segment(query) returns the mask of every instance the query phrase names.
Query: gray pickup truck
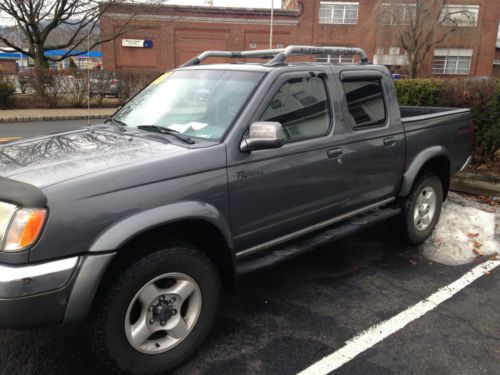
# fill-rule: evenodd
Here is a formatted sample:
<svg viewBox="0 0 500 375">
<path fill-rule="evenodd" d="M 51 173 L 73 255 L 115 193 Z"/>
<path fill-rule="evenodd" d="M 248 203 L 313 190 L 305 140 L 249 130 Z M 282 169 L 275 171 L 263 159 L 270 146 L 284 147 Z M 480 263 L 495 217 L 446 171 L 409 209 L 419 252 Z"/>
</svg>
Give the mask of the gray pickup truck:
<svg viewBox="0 0 500 375">
<path fill-rule="evenodd" d="M 171 369 L 186 361 L 205 340 L 215 320 L 222 288 L 233 289 L 239 276 L 282 261 L 377 222 L 397 216 L 406 239 L 413 244 L 423 243 L 435 226 L 453 174 L 468 163 L 473 126 L 468 109 L 399 107 L 390 72 L 384 67 L 369 64 L 364 50 L 347 48 L 292 46 L 278 50 L 231 52 L 208 51 L 158 78 L 121 108 L 105 124 L 10 143 L 0 146 L 0 327 L 17 328 L 82 323 L 95 352 L 110 369 L 133 373 L 156 373 Z M 290 57 L 333 53 L 360 54 L 361 63 L 337 64 L 286 61 Z M 199 64 L 208 57 L 265 59 L 262 63 Z"/>
</svg>

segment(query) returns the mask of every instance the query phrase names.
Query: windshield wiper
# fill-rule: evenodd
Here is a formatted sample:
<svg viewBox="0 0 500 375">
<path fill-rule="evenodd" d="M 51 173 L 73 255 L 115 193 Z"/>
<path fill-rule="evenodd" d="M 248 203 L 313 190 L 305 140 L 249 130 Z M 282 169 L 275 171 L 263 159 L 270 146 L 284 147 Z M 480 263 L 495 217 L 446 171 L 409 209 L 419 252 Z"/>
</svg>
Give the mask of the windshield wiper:
<svg viewBox="0 0 500 375">
<path fill-rule="evenodd" d="M 194 144 L 195 142 L 192 138 L 183 135 L 177 131 L 176 130 L 161 126 L 157 125 L 141 125 L 136 127 L 141 130 L 152 131 L 160 133 L 167 134 L 171 135 L 184 142 L 190 144 Z"/>
</svg>

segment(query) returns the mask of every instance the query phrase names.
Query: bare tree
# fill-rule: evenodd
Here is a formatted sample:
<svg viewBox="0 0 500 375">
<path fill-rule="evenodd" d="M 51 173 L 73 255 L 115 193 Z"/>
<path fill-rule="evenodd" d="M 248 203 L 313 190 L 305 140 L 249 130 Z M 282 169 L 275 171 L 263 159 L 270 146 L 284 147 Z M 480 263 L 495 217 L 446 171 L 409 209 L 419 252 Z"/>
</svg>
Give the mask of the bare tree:
<svg viewBox="0 0 500 375">
<path fill-rule="evenodd" d="M 103 43 L 114 39 L 130 30 L 130 22 L 136 13 L 130 13 L 127 19 L 110 35 L 103 35 L 98 32 L 98 25 L 101 18 L 108 10 L 114 6 L 133 3 L 134 0 L 0 0 L 0 12 L 14 19 L 18 27 L 11 27 L 9 33 L 0 34 L 0 41 L 7 47 L 27 55 L 35 61 L 35 67 L 43 69 L 46 61 L 61 61 L 71 55 L 75 55 L 74 51 L 78 49 L 83 50 L 92 49 Z M 46 56 L 44 52 L 55 49 L 65 49 L 66 52 L 58 56 Z M 50 33 L 58 33 L 65 34 L 64 38 L 53 38 L 51 43 Z M 93 36 L 90 45 L 87 44 L 88 35 Z"/>
<path fill-rule="evenodd" d="M 383 25 L 381 38 L 392 45 L 401 47 L 406 51 L 408 62 L 409 75 L 413 78 L 418 76 L 422 64 L 428 57 L 430 52 L 437 46 L 441 45 L 447 41 L 451 35 L 468 26 L 475 26 L 478 14 L 463 4 L 459 6 L 449 4 L 449 0 L 381 0 L 380 24 Z"/>
</svg>

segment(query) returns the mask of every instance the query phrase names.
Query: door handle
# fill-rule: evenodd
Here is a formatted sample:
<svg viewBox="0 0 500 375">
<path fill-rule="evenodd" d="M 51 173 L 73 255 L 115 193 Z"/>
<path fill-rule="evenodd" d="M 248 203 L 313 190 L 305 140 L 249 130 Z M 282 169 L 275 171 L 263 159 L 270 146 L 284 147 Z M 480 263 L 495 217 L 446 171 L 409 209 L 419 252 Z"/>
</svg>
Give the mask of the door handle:
<svg viewBox="0 0 500 375">
<path fill-rule="evenodd" d="M 397 143 L 397 139 L 393 137 L 389 137 L 391 138 L 385 138 L 384 141 L 384 146 L 387 147 L 392 147 L 396 145 Z"/>
<path fill-rule="evenodd" d="M 343 150 L 339 148 L 334 148 L 336 149 L 331 149 L 327 151 L 328 158 L 335 159 L 336 159 L 340 158 L 343 154 Z"/>
</svg>

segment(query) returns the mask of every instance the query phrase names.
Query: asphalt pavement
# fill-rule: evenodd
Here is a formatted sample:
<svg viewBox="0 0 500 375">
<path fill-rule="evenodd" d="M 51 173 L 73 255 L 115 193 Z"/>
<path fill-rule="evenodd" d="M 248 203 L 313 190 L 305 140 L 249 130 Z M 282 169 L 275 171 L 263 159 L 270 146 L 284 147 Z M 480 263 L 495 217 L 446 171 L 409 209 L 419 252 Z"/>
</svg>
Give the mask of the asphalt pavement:
<svg viewBox="0 0 500 375">
<path fill-rule="evenodd" d="M 367 328 L 391 317 L 457 279 L 475 265 L 448 267 L 424 259 L 416 248 L 407 246 L 394 237 L 392 228 L 387 224 L 379 224 L 371 229 L 324 247 L 279 266 L 249 275 L 242 280 L 236 294 L 227 294 L 222 304 L 220 317 L 209 340 L 192 360 L 174 373 L 180 374 L 294 374 L 343 346 L 345 342 Z M 495 269 L 435 309 L 341 367 L 335 373 L 342 374 L 499 374 L 500 365 L 500 269 Z M 0 374 L 107 374 L 92 353 L 77 328 L 56 328 L 21 332 L 0 330 Z"/>
<path fill-rule="evenodd" d="M 60 120 L 56 121 L 44 121 L 22 122 L 0 123 L 0 138 L 31 137 L 31 136 L 48 134 L 70 130 L 78 129 L 87 125 L 87 120 Z M 90 124 L 98 124 L 103 123 L 104 120 L 100 119 L 90 119 Z"/>
<path fill-rule="evenodd" d="M 421 254 L 421 249 L 405 245 L 398 237 L 390 223 L 381 223 L 367 230 L 309 253 L 276 267 L 260 271 L 243 278 L 235 294 L 226 294 L 216 326 L 208 341 L 192 360 L 176 371 L 176 375 L 191 374 L 295 374 L 344 346 L 345 342 L 367 329 L 394 316 L 425 299 L 441 288 L 453 282 L 485 259 L 463 266 L 449 267 L 425 259 Z M 500 266 L 474 282 L 443 303 L 337 369 L 335 374 L 500 374 Z M 78 328 L 56 327 L 30 331 L 0 330 L 0 374 L 108 374 L 91 352 Z M 44 123 L 10 130 L 9 136 L 24 136 L 82 126 L 86 122 Z M 9 124 L 0 124 L 0 138 L 5 136 L 4 127 Z"/>
</svg>

